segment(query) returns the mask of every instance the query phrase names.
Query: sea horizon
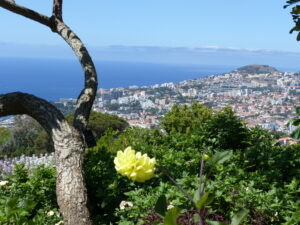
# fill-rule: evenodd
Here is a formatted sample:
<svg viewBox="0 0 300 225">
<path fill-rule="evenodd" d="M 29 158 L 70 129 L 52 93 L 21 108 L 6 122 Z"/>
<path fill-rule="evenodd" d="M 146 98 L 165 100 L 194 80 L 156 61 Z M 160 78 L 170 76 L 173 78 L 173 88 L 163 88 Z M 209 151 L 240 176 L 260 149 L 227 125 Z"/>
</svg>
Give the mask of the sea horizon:
<svg viewBox="0 0 300 225">
<path fill-rule="evenodd" d="M 78 61 L 74 60 L 64 59 L 6 58 L 0 58 L 1 75 L 0 86 L 0 94 L 17 91 L 26 92 L 51 101 L 55 101 L 61 98 L 77 98 L 83 86 L 83 72 Z M 176 83 L 181 81 L 200 78 L 207 76 L 220 74 L 229 72 L 237 67 L 233 66 L 204 65 L 184 64 L 171 64 L 161 63 L 139 62 L 109 61 L 95 61 L 95 65 L 98 73 L 99 83 L 98 88 L 103 88 L 108 89 L 121 87 L 126 88 L 133 85 L 140 86 L 148 86 L 170 82 Z"/>
</svg>

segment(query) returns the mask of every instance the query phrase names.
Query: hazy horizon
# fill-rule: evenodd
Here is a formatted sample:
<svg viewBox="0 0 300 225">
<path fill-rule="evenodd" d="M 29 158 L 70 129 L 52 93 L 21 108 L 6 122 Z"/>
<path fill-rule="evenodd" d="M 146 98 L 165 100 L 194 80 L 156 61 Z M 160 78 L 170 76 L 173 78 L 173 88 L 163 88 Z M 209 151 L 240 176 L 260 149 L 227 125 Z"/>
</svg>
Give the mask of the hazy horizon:
<svg viewBox="0 0 300 225">
<path fill-rule="evenodd" d="M 281 70 L 297 71 L 300 70 L 299 62 L 300 60 L 300 53 L 288 51 L 276 51 L 261 49 L 249 49 L 227 48 L 222 48 L 214 46 L 194 47 L 172 47 L 150 46 L 126 46 L 119 45 L 115 46 L 108 46 L 100 47 L 88 46 L 91 55 L 94 61 L 98 61 L 133 62 L 153 63 L 164 64 L 192 65 L 203 66 L 222 66 L 239 67 L 251 64 L 262 64 L 271 66 Z M 71 49 L 66 45 L 62 46 L 54 45 L 46 45 L 18 44 L 5 43 L 1 42 L 0 45 L 0 58 L 27 58 L 31 59 L 35 58 L 48 59 L 62 59 L 77 60 Z"/>
</svg>

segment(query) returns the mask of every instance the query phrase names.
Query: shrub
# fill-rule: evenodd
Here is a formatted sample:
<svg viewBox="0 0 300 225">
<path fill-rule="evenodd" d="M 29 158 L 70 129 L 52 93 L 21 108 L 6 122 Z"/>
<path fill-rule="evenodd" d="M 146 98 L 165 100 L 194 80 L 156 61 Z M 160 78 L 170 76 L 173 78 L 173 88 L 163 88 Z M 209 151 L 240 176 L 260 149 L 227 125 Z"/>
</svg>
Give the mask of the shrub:
<svg viewBox="0 0 300 225">
<path fill-rule="evenodd" d="M 19 165 L 15 167 L 14 174 L 6 178 L 5 179 L 5 184 L 0 187 L 1 190 L 0 195 L 0 218 L 1 224 L 39 224 L 52 225 L 58 222 L 62 219 L 59 213 L 56 201 L 55 186 L 56 181 L 55 170 L 54 168 L 50 167 L 41 166 L 32 171 L 24 168 L 24 165 Z"/>
</svg>

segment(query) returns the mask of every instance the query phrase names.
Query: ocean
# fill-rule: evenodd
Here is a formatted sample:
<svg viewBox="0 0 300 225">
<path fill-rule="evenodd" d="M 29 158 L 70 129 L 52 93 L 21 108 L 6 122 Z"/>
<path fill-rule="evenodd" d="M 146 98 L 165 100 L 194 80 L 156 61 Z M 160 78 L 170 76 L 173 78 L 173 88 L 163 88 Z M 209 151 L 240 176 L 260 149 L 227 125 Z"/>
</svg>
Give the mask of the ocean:
<svg viewBox="0 0 300 225">
<path fill-rule="evenodd" d="M 38 59 L 4 58 L 0 58 L 0 94 L 17 91 L 26 92 L 51 101 L 55 101 L 61 98 L 76 98 L 80 92 L 83 85 L 83 73 L 78 60 Z M 192 65 L 164 64 L 135 62 L 95 61 L 95 65 L 97 69 L 99 81 L 99 88 L 106 88 L 127 87 L 133 85 L 142 86 L 146 86 L 168 82 L 179 82 L 184 80 L 200 78 L 205 76 L 226 73 L 236 68 L 233 66 L 214 66 Z"/>
</svg>

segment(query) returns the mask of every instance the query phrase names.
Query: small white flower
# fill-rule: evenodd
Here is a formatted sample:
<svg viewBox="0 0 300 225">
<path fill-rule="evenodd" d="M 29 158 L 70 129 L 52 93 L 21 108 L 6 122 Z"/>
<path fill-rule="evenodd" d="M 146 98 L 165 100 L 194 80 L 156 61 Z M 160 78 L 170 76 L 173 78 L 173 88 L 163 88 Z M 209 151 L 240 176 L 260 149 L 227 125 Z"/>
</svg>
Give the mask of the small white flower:
<svg viewBox="0 0 300 225">
<path fill-rule="evenodd" d="M 60 221 L 54 225 L 61 225 L 65 223 L 63 221 Z"/>
<path fill-rule="evenodd" d="M 132 207 L 133 205 L 133 203 L 132 202 L 122 201 L 121 202 L 119 206 L 121 210 L 125 209 L 125 207 Z"/>
<path fill-rule="evenodd" d="M 0 186 L 5 186 L 8 182 L 9 181 L 0 181 Z"/>
<path fill-rule="evenodd" d="M 49 211 L 48 213 L 47 211 L 47 216 L 53 216 L 54 214 L 54 212 L 53 211 Z"/>
<path fill-rule="evenodd" d="M 169 210 L 175 207 L 173 206 L 175 205 L 170 204 L 167 206 L 167 210 Z"/>
</svg>

